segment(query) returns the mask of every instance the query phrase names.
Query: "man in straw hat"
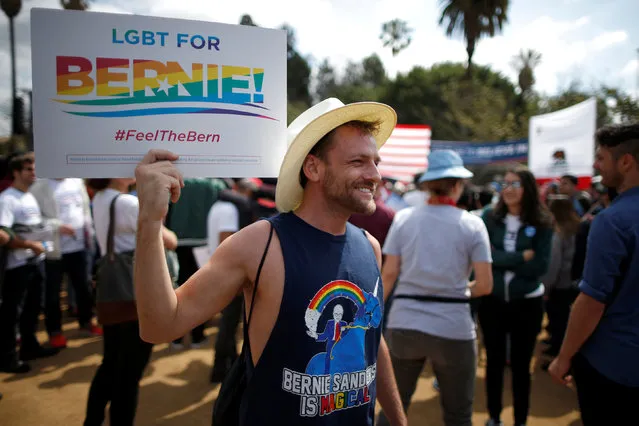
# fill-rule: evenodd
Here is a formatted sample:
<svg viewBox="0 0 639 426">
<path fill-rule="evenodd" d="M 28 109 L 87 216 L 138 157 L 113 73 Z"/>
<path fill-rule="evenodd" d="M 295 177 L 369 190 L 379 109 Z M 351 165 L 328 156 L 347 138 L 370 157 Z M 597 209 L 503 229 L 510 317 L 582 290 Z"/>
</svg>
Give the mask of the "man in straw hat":
<svg viewBox="0 0 639 426">
<path fill-rule="evenodd" d="M 374 194 L 382 179 L 377 168 L 380 149 L 396 126 L 396 113 L 389 106 L 369 101 L 345 105 L 333 97 L 317 104 L 300 115 L 288 128 L 288 149 L 281 166 L 276 189 L 276 204 L 280 213 L 272 218 L 254 223 L 224 241 L 205 265 L 177 290 L 173 291 L 166 267 L 158 268 L 165 260 L 160 234 L 169 194 L 173 202 L 179 198 L 183 178 L 172 163 L 179 157 L 168 151 L 151 150 L 136 169 L 140 209 L 135 271 L 136 293 L 142 339 L 153 343 L 168 342 L 220 312 L 239 292 L 243 291 L 248 321 L 248 371 L 250 375 L 243 396 L 240 425 L 268 424 L 325 425 L 373 425 L 376 397 L 393 425 L 403 425 L 407 422 L 397 390 L 387 347 L 381 334 L 383 291 L 380 278 L 381 248 L 373 237 L 347 222 L 352 213 L 372 214 L 375 209 Z M 340 326 L 327 333 L 334 308 L 339 304 L 343 309 Z"/>
</svg>

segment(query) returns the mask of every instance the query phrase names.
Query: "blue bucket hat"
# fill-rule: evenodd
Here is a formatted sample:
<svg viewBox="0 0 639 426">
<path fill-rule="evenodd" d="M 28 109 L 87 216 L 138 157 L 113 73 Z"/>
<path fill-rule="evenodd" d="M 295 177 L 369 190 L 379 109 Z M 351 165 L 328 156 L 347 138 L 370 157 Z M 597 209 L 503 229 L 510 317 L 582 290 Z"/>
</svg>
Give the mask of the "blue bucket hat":
<svg viewBox="0 0 639 426">
<path fill-rule="evenodd" d="M 430 181 L 447 178 L 452 178 L 467 179 L 473 177 L 473 173 L 464 167 L 461 157 L 454 150 L 437 150 L 430 153 L 428 157 L 428 170 L 423 174 L 419 180 L 420 183 Z"/>
</svg>

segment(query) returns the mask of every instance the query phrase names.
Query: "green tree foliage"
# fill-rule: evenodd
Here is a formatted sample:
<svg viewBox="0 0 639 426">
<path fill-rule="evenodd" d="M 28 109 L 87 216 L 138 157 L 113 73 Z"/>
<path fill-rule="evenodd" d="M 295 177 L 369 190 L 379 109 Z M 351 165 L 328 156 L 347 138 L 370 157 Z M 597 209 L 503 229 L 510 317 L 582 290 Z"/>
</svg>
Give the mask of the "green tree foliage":
<svg viewBox="0 0 639 426">
<path fill-rule="evenodd" d="M 89 7 L 89 1 L 87 0 L 60 0 L 62 8 L 68 10 L 82 10 L 80 11 L 87 10 Z"/>
<path fill-rule="evenodd" d="M 331 97 L 336 97 L 345 103 L 361 101 L 377 101 L 381 99 L 387 86 L 388 80 L 384 66 L 380 58 L 375 53 L 365 58 L 360 62 L 349 61 L 346 65 L 342 75 L 339 77 L 326 58 L 319 66 L 316 79 L 316 88 L 315 92 L 317 100 L 321 100 Z"/>
<path fill-rule="evenodd" d="M 604 86 L 589 90 L 584 88 L 577 82 L 573 82 L 568 87 L 555 96 L 544 99 L 540 104 L 539 113 L 545 113 L 555 111 L 569 107 L 585 100 L 591 97 L 597 97 L 597 127 L 614 123 L 618 123 L 639 122 L 639 102 L 627 94 L 622 92 L 617 89 Z"/>
<path fill-rule="evenodd" d="M 315 81 L 316 83 L 315 92 L 316 98 L 320 101 L 330 97 L 336 96 L 338 84 L 337 81 L 337 77 L 334 69 L 330 64 L 326 58 L 319 65 Z"/>
<path fill-rule="evenodd" d="M 287 75 L 288 123 L 311 105 L 310 87 L 312 70 L 308 60 L 296 49 L 296 38 L 294 28 L 287 24 L 284 24 L 279 28 L 287 32 Z M 253 26 L 259 26 L 249 14 L 243 14 L 240 19 L 240 25 Z"/>
<path fill-rule="evenodd" d="M 541 61 L 541 55 L 531 50 L 522 50 L 512 61 L 518 74 L 517 82 L 512 82 L 503 75 L 486 66 L 473 65 L 473 71 L 469 76 L 467 63 L 438 63 L 429 68 L 415 67 L 390 79 L 380 58 L 375 53 L 358 61 L 352 60 L 338 68 L 325 59 L 319 62 L 312 80 L 310 62 L 298 51 L 293 27 L 282 25 L 288 35 L 288 119 L 289 123 L 313 103 L 335 96 L 345 103 L 364 101 L 378 101 L 387 103 L 397 110 L 399 124 L 427 124 L 432 127 L 434 140 L 493 141 L 523 138 L 528 137 L 528 124 L 531 116 L 555 111 L 572 106 L 593 96 L 598 100 L 597 126 L 619 122 L 639 121 L 639 103 L 629 95 L 613 87 L 603 86 L 587 89 L 575 82 L 551 97 L 536 93 L 534 71 Z M 471 4 L 483 4 L 481 30 L 487 35 L 496 30 L 505 19 L 508 2 L 500 0 L 491 2 L 478 0 Z M 248 14 L 240 20 L 246 25 L 256 25 Z M 460 7 L 467 2 L 447 1 Z M 451 18 L 460 19 L 448 8 Z M 311 102 L 310 86 L 313 90 Z M 493 11 L 491 16 L 485 10 Z"/>
<path fill-rule="evenodd" d="M 430 124 L 433 128 L 433 138 L 443 140 L 472 140 L 480 141 L 505 139 L 517 135 L 516 126 L 511 106 L 517 96 L 513 84 L 503 76 L 485 67 L 477 66 L 471 79 L 466 78 L 466 69 L 462 64 L 445 63 L 435 65 L 429 69 L 417 67 L 406 74 L 399 74 L 394 82 L 390 82 L 383 100 L 396 108 L 399 122 L 405 124 Z"/>
<path fill-rule="evenodd" d="M 296 43 L 295 30 L 290 26 L 285 24 L 280 28 L 287 32 L 287 80 L 288 98 L 289 102 L 295 102 L 310 106 L 311 102 L 310 90 L 309 89 L 311 77 L 311 68 L 308 60 L 299 53 L 296 48 Z"/>
<path fill-rule="evenodd" d="M 240 25 L 251 26 L 257 26 L 254 22 L 251 16 L 247 14 L 244 14 L 240 19 Z"/>
<path fill-rule="evenodd" d="M 604 87 L 602 89 L 602 95 L 608 100 L 613 101 L 610 103 L 608 119 L 613 122 L 630 123 L 639 121 L 639 103 L 629 95 L 621 92 L 617 89 Z"/>
<path fill-rule="evenodd" d="M 0 0 L 0 7 L 8 18 L 15 18 L 19 13 L 21 9 L 22 4 L 22 0 Z"/>
<path fill-rule="evenodd" d="M 542 57 L 540 53 L 531 49 L 526 50 L 521 50 L 517 56 L 513 59 L 512 66 L 518 73 L 518 82 L 520 90 L 524 96 L 532 91 L 532 89 L 535 83 L 534 70 L 541 62 Z"/>
</svg>

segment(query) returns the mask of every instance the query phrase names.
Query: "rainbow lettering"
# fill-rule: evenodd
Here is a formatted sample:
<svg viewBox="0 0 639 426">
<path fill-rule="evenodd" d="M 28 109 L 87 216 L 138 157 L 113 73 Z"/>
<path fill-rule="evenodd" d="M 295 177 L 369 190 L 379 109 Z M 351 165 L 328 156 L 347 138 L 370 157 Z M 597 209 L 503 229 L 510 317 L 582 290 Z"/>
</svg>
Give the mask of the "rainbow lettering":
<svg viewBox="0 0 639 426">
<path fill-rule="evenodd" d="M 176 61 L 161 61 L 144 59 L 112 58 L 99 57 L 94 60 L 78 56 L 56 56 L 56 101 L 64 104 L 91 108 L 87 110 L 64 111 L 70 114 L 93 117 L 126 117 L 146 115 L 181 114 L 225 114 L 242 115 L 275 120 L 261 112 L 269 109 L 262 105 L 264 101 L 263 85 L 264 81 L 264 68 L 214 64 L 192 63 L 187 66 Z M 225 107 L 212 107 L 211 104 L 225 104 Z"/>
<path fill-rule="evenodd" d="M 365 300 L 365 297 L 361 289 L 353 283 L 346 281 L 339 280 L 328 283 L 319 290 L 309 304 L 308 309 L 322 312 L 327 303 L 339 297 L 343 297 L 348 299 L 355 303 L 358 307 L 364 304 Z"/>
<path fill-rule="evenodd" d="M 329 414 L 335 411 L 356 407 L 370 402 L 369 389 L 367 385 L 366 387 L 345 392 L 332 393 L 328 395 L 324 395 L 320 396 L 320 417 Z"/>
</svg>

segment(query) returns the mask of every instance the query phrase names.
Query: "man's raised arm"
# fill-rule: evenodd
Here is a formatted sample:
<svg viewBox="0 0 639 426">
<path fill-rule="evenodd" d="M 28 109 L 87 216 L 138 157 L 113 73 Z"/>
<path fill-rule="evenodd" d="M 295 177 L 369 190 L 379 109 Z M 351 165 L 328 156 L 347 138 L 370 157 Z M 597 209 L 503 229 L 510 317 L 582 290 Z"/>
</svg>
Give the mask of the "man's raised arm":
<svg viewBox="0 0 639 426">
<path fill-rule="evenodd" d="M 134 273 L 136 299 L 141 339 L 153 343 L 161 343 L 168 342 L 185 334 L 194 327 L 202 323 L 224 308 L 240 290 L 246 276 L 243 259 L 237 247 L 242 243 L 235 244 L 229 239 L 221 245 L 212 259 L 176 291 L 173 290 L 165 256 L 162 238 L 162 223 L 168 211 L 169 198 L 174 202 L 178 200 L 183 183 L 183 176 L 172 163 L 179 157 L 167 151 L 152 150 L 144 158 L 136 169 L 137 188 L 140 207 L 138 223 Z"/>
</svg>

